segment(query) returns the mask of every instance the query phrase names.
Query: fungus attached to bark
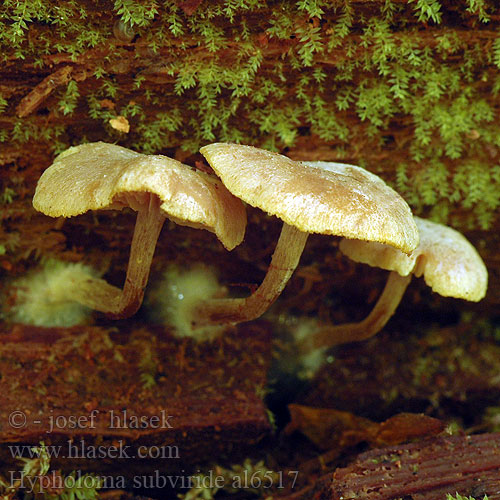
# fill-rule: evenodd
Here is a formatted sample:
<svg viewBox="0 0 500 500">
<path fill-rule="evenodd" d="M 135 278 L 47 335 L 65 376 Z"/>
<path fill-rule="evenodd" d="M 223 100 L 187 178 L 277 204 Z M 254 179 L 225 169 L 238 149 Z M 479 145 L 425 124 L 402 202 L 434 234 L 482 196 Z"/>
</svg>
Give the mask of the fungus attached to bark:
<svg viewBox="0 0 500 500">
<path fill-rule="evenodd" d="M 166 217 L 178 224 L 208 230 L 215 233 L 226 249 L 231 250 L 243 240 L 246 223 L 245 209 L 241 201 L 229 193 L 219 180 L 165 156 L 141 154 L 116 145 L 99 142 L 73 147 L 59 155 L 54 162 L 42 175 L 38 183 L 33 201 L 34 208 L 51 217 L 70 217 L 85 213 L 89 210 L 131 208 L 137 211 L 137 215 L 126 278 L 123 290 L 108 284 L 103 280 L 89 278 L 81 282 L 82 292 L 78 300 L 89 307 L 107 313 L 119 319 L 133 315 L 141 305 L 157 240 Z"/>
<path fill-rule="evenodd" d="M 364 340 L 373 336 L 381 330 L 394 313 L 413 275 L 419 277 L 423 276 L 427 285 L 442 296 L 458 298 L 478 302 L 486 295 L 488 277 L 487 270 L 483 261 L 474 247 L 461 233 L 447 226 L 419 218 L 414 216 L 420 235 L 420 244 L 409 256 L 390 246 L 378 243 L 347 239 L 341 240 L 339 248 L 344 254 L 355 261 L 391 271 L 383 291 L 372 311 L 364 320 L 358 323 L 351 323 L 320 328 L 308 342 L 309 346 L 314 348 L 327 347 L 348 342 Z"/>
<path fill-rule="evenodd" d="M 249 204 L 283 220 L 283 228 L 267 273 L 262 283 L 252 295 L 243 299 L 221 299 L 203 302 L 196 308 L 196 321 L 200 323 L 235 323 L 255 319 L 264 313 L 281 292 L 298 264 L 309 233 L 319 233 L 375 241 L 392 245 L 405 252 L 411 252 L 418 244 L 418 233 L 409 208 L 405 201 L 378 177 L 361 168 L 349 165 L 316 162 L 308 164 L 297 162 L 278 154 L 253 147 L 234 144 L 216 143 L 201 148 L 202 153 L 230 192 Z"/>
</svg>

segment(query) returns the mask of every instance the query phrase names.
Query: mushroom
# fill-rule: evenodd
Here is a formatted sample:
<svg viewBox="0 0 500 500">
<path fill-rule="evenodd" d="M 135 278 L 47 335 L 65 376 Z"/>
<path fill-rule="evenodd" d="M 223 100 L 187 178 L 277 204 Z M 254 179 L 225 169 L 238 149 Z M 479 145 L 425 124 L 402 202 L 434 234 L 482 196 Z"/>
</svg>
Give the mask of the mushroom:
<svg viewBox="0 0 500 500">
<path fill-rule="evenodd" d="M 409 208 L 405 201 L 379 178 L 364 169 L 350 165 L 317 162 L 306 164 L 294 161 L 284 156 L 250 146 L 222 143 L 216 143 L 204 147 L 200 150 L 230 192 L 249 204 L 283 220 L 283 227 L 267 273 L 261 285 L 248 298 L 216 299 L 202 302 L 195 310 L 195 320 L 201 324 L 222 322 L 233 323 L 252 320 L 262 315 L 280 294 L 297 265 L 305 245 L 309 233 L 319 233 L 375 241 L 392 245 L 404 252 L 411 252 L 418 245 L 418 233 Z"/>
<path fill-rule="evenodd" d="M 34 208 L 51 217 L 70 217 L 85 213 L 89 210 L 131 208 L 137 211 L 137 215 L 125 283 L 122 290 L 96 278 L 88 277 L 75 283 L 76 300 L 91 308 L 107 313 L 116 318 L 124 318 L 133 315 L 141 305 L 157 240 L 166 217 L 178 224 L 208 230 L 215 233 L 226 249 L 231 250 L 243 240 L 246 223 L 246 216 L 244 204 L 231 194 L 219 180 L 165 156 L 141 154 L 116 145 L 98 142 L 70 148 L 58 156 L 50 167 L 46 169 L 39 180 L 33 200 Z"/>
<path fill-rule="evenodd" d="M 348 342 L 364 340 L 373 336 L 381 330 L 394 313 L 413 275 L 419 277 L 423 276 L 426 283 L 435 292 L 443 296 L 463 299 L 478 302 L 486 295 L 488 276 L 487 270 L 483 261 L 474 247 L 461 233 L 445 225 L 414 217 L 420 234 L 420 244 L 409 256 L 390 246 L 378 243 L 347 239 L 341 240 L 339 248 L 344 254 L 355 261 L 391 271 L 383 291 L 373 309 L 365 319 L 358 323 L 350 323 L 320 328 L 308 341 L 309 348 L 323 348 Z"/>
</svg>

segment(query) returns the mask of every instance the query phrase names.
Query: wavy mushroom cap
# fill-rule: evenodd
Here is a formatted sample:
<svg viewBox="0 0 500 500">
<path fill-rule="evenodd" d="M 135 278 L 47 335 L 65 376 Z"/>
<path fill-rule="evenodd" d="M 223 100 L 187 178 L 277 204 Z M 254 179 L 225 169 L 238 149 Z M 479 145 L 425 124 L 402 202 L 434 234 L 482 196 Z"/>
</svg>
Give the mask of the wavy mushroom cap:
<svg viewBox="0 0 500 500">
<path fill-rule="evenodd" d="M 89 210 L 122 208 L 127 205 L 136 210 L 148 200 L 148 192 L 157 195 L 161 201 L 160 207 L 170 219 L 179 224 L 208 230 L 214 233 L 229 251 L 243 241 L 246 224 L 246 215 L 243 203 L 229 192 L 219 180 L 165 156 L 141 154 L 116 145 L 98 142 L 73 147 L 59 155 L 51 166 L 46 169 L 39 180 L 33 200 L 34 209 L 52 217 L 69 217 L 81 214 Z"/>
<path fill-rule="evenodd" d="M 419 277 L 423 275 L 426 284 L 431 287 L 433 291 L 441 295 L 473 301 L 478 301 L 484 298 L 487 289 L 488 275 L 485 264 L 472 244 L 459 232 L 447 226 L 419 218 L 414 218 L 420 233 L 420 244 L 409 256 L 389 246 L 375 243 L 344 239 L 340 243 L 339 249 L 352 260 L 388 270 L 395 271 L 404 276 L 412 273 Z"/>
<path fill-rule="evenodd" d="M 204 147 L 200 150 L 227 188 L 235 195 L 251 205 L 259 208 L 304 232 L 336 235 L 370 241 L 377 241 L 395 246 L 405 252 L 411 252 L 418 244 L 418 233 L 410 209 L 404 200 L 378 177 L 359 167 L 342 164 L 322 162 L 297 162 L 279 154 L 253 147 L 234 144 L 216 143 Z"/>
</svg>

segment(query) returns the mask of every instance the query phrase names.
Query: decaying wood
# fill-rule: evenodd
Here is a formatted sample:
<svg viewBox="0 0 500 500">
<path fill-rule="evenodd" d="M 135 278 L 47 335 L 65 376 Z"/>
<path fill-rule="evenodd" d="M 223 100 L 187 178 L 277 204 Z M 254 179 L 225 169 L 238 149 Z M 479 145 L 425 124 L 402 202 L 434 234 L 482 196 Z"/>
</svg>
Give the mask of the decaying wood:
<svg viewBox="0 0 500 500">
<path fill-rule="evenodd" d="M 21 100 L 16 109 L 17 116 L 22 117 L 27 116 L 36 110 L 50 94 L 55 89 L 59 86 L 69 82 L 71 73 L 73 69 L 71 66 L 63 66 L 45 78 Z"/>
<path fill-rule="evenodd" d="M 209 459 L 214 462 L 220 454 L 242 454 L 269 433 L 270 429 L 265 407 L 258 393 L 265 383 L 267 365 L 269 360 L 269 336 L 263 323 L 228 333 L 224 338 L 212 343 L 199 344 L 190 340 L 175 341 L 165 330 L 123 330 L 94 327 L 78 327 L 70 329 L 48 329 L 18 326 L 0 335 L 0 460 L 6 463 L 16 462 L 8 445 L 19 443 L 36 444 L 43 440 L 47 445 L 60 447 L 61 455 L 53 464 L 66 470 L 83 469 L 91 466 L 101 471 L 121 472 L 125 464 L 131 469 L 134 461 L 139 468 L 152 463 L 153 456 L 136 459 L 140 445 L 148 449 L 170 446 L 176 456 L 161 460 L 163 470 L 178 470 L 182 465 L 199 463 Z M 84 452 L 97 444 L 107 449 L 120 444 L 129 447 L 121 463 L 105 452 L 96 459 Z M 70 443 L 79 448 L 79 456 L 68 456 Z M 145 384 L 145 374 L 149 374 L 149 384 Z"/>
<path fill-rule="evenodd" d="M 401 327 L 406 319 L 402 310 L 401 319 L 395 318 L 386 329 L 369 341 L 342 346 L 332 351 L 336 362 L 324 366 L 313 381 L 313 387 L 299 401 L 304 404 L 319 407 L 331 407 L 382 420 L 392 415 L 394 411 L 425 411 L 442 418 L 461 417 L 466 425 L 476 425 L 484 407 L 496 406 L 500 397 L 500 347 L 494 338 L 482 337 L 466 323 L 444 328 L 435 327 L 429 330 L 422 324 L 417 324 L 414 329 Z"/>
<path fill-rule="evenodd" d="M 489 499 L 496 500 L 500 498 L 500 433 L 467 436 L 445 436 L 430 438 L 408 444 L 376 449 L 361 454 L 347 467 L 339 468 L 334 472 L 322 476 L 312 485 L 290 495 L 280 497 L 281 500 L 392 500 L 396 499 L 413 500 L 443 500 L 449 492 L 453 497 L 457 493 L 466 497 L 483 498 L 486 494 Z"/>
<path fill-rule="evenodd" d="M 332 500 L 348 499 L 365 500 L 387 500 L 398 498 L 417 500 L 442 500 L 449 493 L 482 498 L 486 494 L 490 500 L 500 499 L 500 433 L 468 436 L 454 436 L 431 439 L 406 445 L 369 451 L 359 456 L 354 463 L 345 468 L 337 470 L 333 475 L 328 498 Z"/>
<path fill-rule="evenodd" d="M 195 17 L 210 3 L 199 0 L 176 0 L 185 34 L 174 37 L 169 2 L 154 2 L 160 12 L 150 23 L 136 24 L 131 41 L 119 39 L 113 28 L 122 16 L 109 2 L 81 2 L 101 41 L 71 53 L 55 48 L 66 28 L 32 17 L 25 31 L 31 41 L 25 54 L 9 53 L 0 71 L 0 96 L 7 103 L 0 116 L 0 186 L 0 270 L 5 316 L 16 297 L 12 281 L 38 265 L 41 256 L 84 262 L 103 272 L 110 283 L 122 285 L 135 218 L 131 213 L 93 214 L 57 221 L 35 213 L 30 204 L 38 178 L 64 147 L 86 141 L 118 142 L 128 147 L 154 146 L 154 150 L 211 172 L 189 141 L 207 116 L 229 111 L 222 105 L 234 100 L 235 114 L 203 135 L 203 141 L 223 140 L 225 125 L 241 133 L 242 142 L 260 145 L 269 137 L 277 139 L 276 147 L 293 159 L 339 161 L 364 165 L 396 186 L 397 165 L 408 164 L 408 176 L 421 194 L 429 158 L 412 161 L 417 122 L 413 115 L 399 112 L 381 126 L 374 126 L 354 101 L 342 110 L 332 107 L 343 90 L 393 85 L 407 60 L 400 52 L 386 52 L 369 33 L 368 20 L 387 22 L 390 42 L 398 47 L 410 41 L 412 53 L 432 52 L 431 69 L 437 74 L 447 67 L 466 84 L 467 99 L 490 102 L 493 125 L 499 115 L 493 90 L 499 72 L 491 47 L 498 41 L 499 14 L 494 2 L 486 2 L 491 22 L 480 22 L 471 2 L 440 2 L 444 22 L 418 20 L 418 6 L 405 0 L 357 0 L 329 4 L 323 19 L 309 16 L 306 10 L 274 1 L 263 7 L 239 9 L 234 20 L 230 20 L 231 2 L 219 3 L 224 12 L 212 21 L 224 40 L 212 51 Z M 135 455 L 139 447 L 178 447 L 179 459 L 160 460 L 164 472 L 243 455 L 271 432 L 262 398 L 270 355 L 270 326 L 263 323 L 248 324 L 207 345 L 172 338 L 166 329 L 151 326 L 141 312 L 129 322 L 108 323 L 96 314 L 97 325 L 62 330 L 0 324 L 0 462 L 19 465 L 7 445 L 46 443 L 67 450 L 69 444 L 112 447 L 122 442 Z M 473 330 L 465 318 L 470 315 L 478 323 L 497 324 L 500 299 L 500 218 L 495 217 L 489 231 L 478 229 L 465 234 L 480 252 L 490 272 L 488 296 L 478 305 L 437 297 L 415 278 L 389 326 L 373 340 L 333 350 L 331 363 L 313 380 L 309 393 L 294 402 L 349 411 L 371 419 L 384 420 L 403 410 L 461 419 L 464 426 L 478 426 L 485 407 L 497 405 L 500 398 L 500 347 L 490 334 Z M 331 488 L 333 473 L 318 480 L 315 486 L 294 499 L 349 499 L 352 491 L 362 499 L 364 477 L 382 499 L 388 474 L 392 497 L 407 500 L 443 500 L 446 492 L 499 498 L 498 436 L 484 437 L 452 437 L 395 447 L 397 459 L 380 450 L 361 455 L 351 466 L 336 471 L 336 491 Z M 274 309 L 292 323 L 306 317 L 339 323 L 361 319 L 376 298 L 386 274 L 355 265 L 339 255 L 336 239 L 312 234 L 298 268 Z M 222 283 L 245 295 L 263 278 L 282 223 L 248 206 L 249 224 L 244 244 L 228 254 L 210 233 L 168 225 L 159 240 L 153 264 L 151 285 L 170 264 L 181 267 L 208 262 L 217 269 Z M 464 203 L 468 184 L 453 180 L 459 166 L 472 162 L 497 166 L 500 152 L 494 128 L 486 118 L 460 133 L 466 138 L 460 158 L 436 154 L 444 163 L 451 192 L 440 199 L 458 229 L 465 229 L 472 207 Z M 54 460 L 54 467 L 116 473 L 153 470 L 153 459 L 115 460 L 105 453 L 104 458 Z M 255 76 L 245 72 L 223 82 L 212 108 L 199 97 L 216 82 L 203 75 L 206 70 L 222 71 L 250 58 L 247 53 L 261 58 Z M 298 91 L 302 75 L 309 78 L 311 93 L 347 127 L 348 138 L 328 128 L 321 134 L 320 114 L 306 108 Z M 173 428 L 133 427 L 130 417 L 144 417 L 150 423 L 165 412 Z M 353 10 L 348 35 L 327 41 L 351 6 Z M 320 49 L 312 51 L 312 66 L 299 59 L 306 43 L 312 43 L 317 29 L 321 36 Z M 386 58 L 396 79 L 392 81 L 376 66 L 365 63 L 379 53 Z M 269 102 L 254 102 L 250 97 L 267 82 L 276 85 L 279 92 L 269 94 Z M 418 78 L 410 76 L 409 92 L 422 92 L 429 73 L 417 69 Z M 160 124 L 160 116 L 175 117 L 177 111 L 186 119 L 171 133 Z M 270 106 L 285 115 L 274 123 L 252 115 Z M 290 36 L 272 35 L 275 20 L 290 18 Z M 71 112 L 63 106 L 66 88 L 78 87 Z M 248 37 L 226 36 L 242 21 L 247 21 Z M 449 36 L 461 40 L 460 49 L 447 53 L 443 44 Z M 275 130 L 286 126 L 289 104 L 294 140 Z M 110 426 L 111 415 L 129 417 L 128 426 Z M 414 478 L 416 487 L 439 493 L 435 498 L 406 488 Z M 9 425 L 9 415 L 26 415 L 26 426 Z M 474 51 L 491 54 L 481 67 L 475 63 Z M 391 3 L 397 6 L 393 20 L 380 14 Z M 421 203 L 418 215 L 430 216 L 432 202 Z M 432 454 L 442 469 L 413 466 L 428 463 Z M 451 201 L 454 189 L 464 190 L 463 200 Z M 181 82 L 193 67 L 193 87 Z M 78 426 L 63 425 L 72 417 L 84 417 Z M 482 466 L 461 482 L 453 473 L 465 473 Z M 461 95 L 442 81 L 442 91 Z M 399 98 L 390 90 L 391 102 L 398 107 Z M 419 456 L 411 463 L 410 448 Z M 447 96 L 430 102 L 445 104 Z M 36 45 L 45 36 L 49 45 Z M 447 485 L 436 483 L 448 476 Z M 153 139 L 146 133 L 152 125 Z"/>
</svg>

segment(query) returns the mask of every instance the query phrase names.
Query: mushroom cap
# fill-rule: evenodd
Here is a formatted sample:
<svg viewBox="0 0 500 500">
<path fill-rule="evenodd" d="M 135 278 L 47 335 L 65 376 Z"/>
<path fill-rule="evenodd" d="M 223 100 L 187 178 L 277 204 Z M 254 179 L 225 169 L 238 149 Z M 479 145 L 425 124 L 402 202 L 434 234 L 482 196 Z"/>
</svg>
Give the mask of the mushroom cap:
<svg viewBox="0 0 500 500">
<path fill-rule="evenodd" d="M 343 164 L 320 162 L 297 162 L 276 153 L 249 146 L 221 143 L 215 143 L 204 147 L 200 150 L 222 181 L 231 192 L 248 203 L 282 219 L 286 223 L 306 232 L 336 235 L 390 244 L 406 252 L 412 251 L 418 244 L 418 232 L 407 204 L 400 196 L 375 175 L 359 167 Z"/>
<path fill-rule="evenodd" d="M 98 142 L 72 147 L 60 154 L 51 166 L 46 169 L 39 180 L 33 200 L 34 209 L 52 217 L 70 217 L 84 213 L 89 210 L 122 208 L 128 206 L 136 210 L 149 201 L 149 193 L 158 196 L 161 202 L 160 207 L 167 217 L 181 225 L 206 229 L 214 233 L 229 251 L 243 241 L 246 224 L 246 216 L 244 204 L 229 192 L 219 180 L 165 156 L 141 154 L 117 145 Z"/>
<path fill-rule="evenodd" d="M 459 232 L 447 226 L 420 218 L 414 217 L 420 233 L 420 244 L 409 256 L 389 246 L 376 243 L 344 239 L 340 243 L 339 249 L 352 260 L 388 270 L 397 272 L 401 275 L 406 276 L 411 272 L 418 277 L 423 275 L 426 283 L 433 291 L 445 296 L 465 299 L 471 301 L 479 301 L 486 295 L 488 276 L 486 266 L 476 250 L 468 240 Z"/>
</svg>

